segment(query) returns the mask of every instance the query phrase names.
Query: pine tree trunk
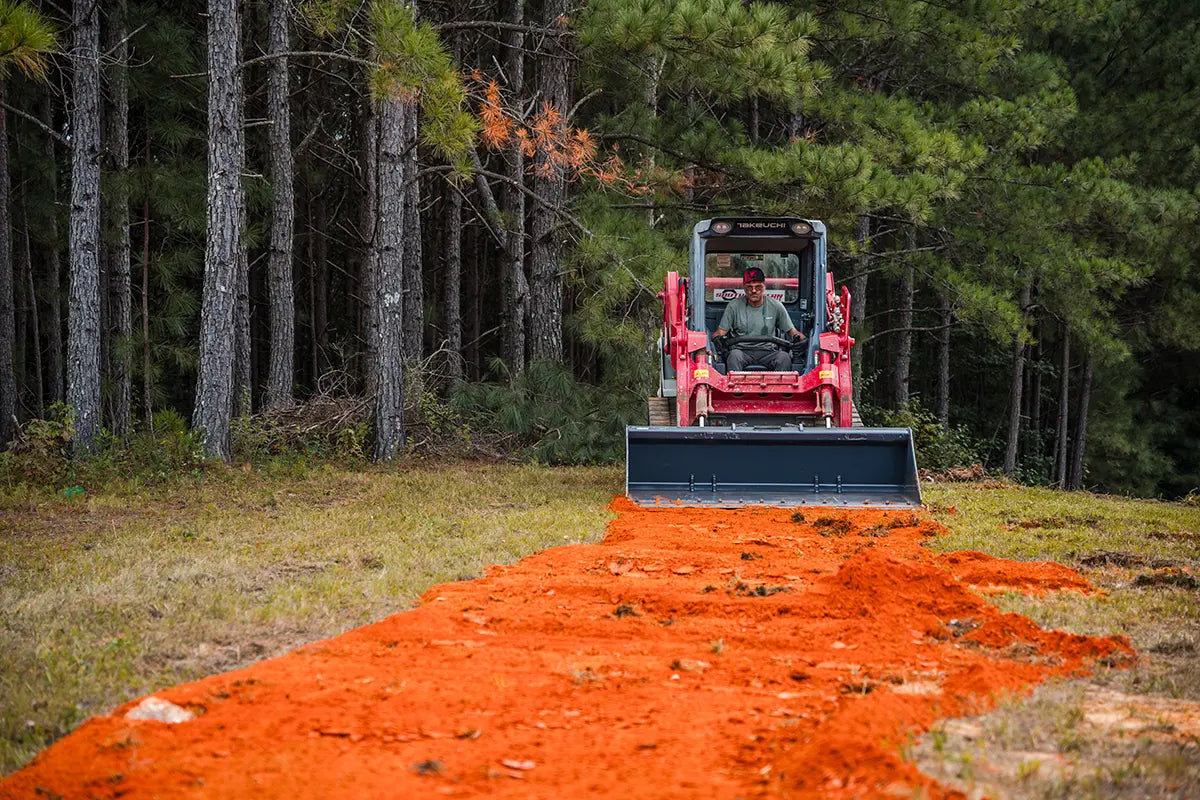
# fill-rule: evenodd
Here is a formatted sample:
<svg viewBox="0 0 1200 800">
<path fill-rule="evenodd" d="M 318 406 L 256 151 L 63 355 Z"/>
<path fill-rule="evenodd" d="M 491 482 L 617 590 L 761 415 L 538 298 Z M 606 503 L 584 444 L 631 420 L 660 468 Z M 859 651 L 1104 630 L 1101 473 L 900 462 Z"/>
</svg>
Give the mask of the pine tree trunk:
<svg viewBox="0 0 1200 800">
<path fill-rule="evenodd" d="M 149 319 L 149 284 L 151 243 L 150 230 L 150 193 L 148 188 L 143 203 L 141 277 L 141 323 L 142 331 L 143 413 L 146 430 L 153 432 L 154 428 L 153 422 L 152 365 Z M 145 167 L 148 173 L 151 167 L 151 139 L 148 132 L 145 138 Z"/>
<path fill-rule="evenodd" d="M 110 282 L 110 301 L 112 332 L 109 367 L 111 388 L 112 429 L 114 434 L 126 439 L 131 428 L 132 332 L 131 262 L 128 172 L 129 164 L 128 121 L 129 111 L 127 23 L 127 0 L 114 0 L 110 14 L 107 55 L 111 61 L 109 82 L 111 107 L 107 120 L 107 149 L 111 168 L 118 177 L 111 191 L 107 210 L 110 233 L 107 244 Z"/>
<path fill-rule="evenodd" d="M 45 137 L 44 150 L 48 171 L 46 178 L 51 205 L 47 219 L 47 233 L 50 244 L 46 266 L 46 291 L 49 308 L 49 318 L 47 322 L 47 346 L 49 353 L 48 375 L 50 403 L 62 403 L 65 399 L 65 375 L 63 333 L 61 277 L 62 267 L 59 246 L 58 177 L 56 156 L 52 137 Z M 41 107 L 41 121 L 49 127 L 52 123 L 51 101 L 47 97 Z"/>
<path fill-rule="evenodd" d="M 199 369 L 193 423 L 201 432 L 207 456 L 227 460 L 230 456 L 229 428 L 232 410 L 235 310 L 240 272 L 243 195 L 240 172 L 242 160 L 242 98 L 239 74 L 240 24 L 236 0 L 209 0 L 208 5 L 208 216 L 201 321 Z"/>
<path fill-rule="evenodd" d="M 532 245 L 529 286 L 529 354 L 531 360 L 561 361 L 563 356 L 563 293 L 561 273 L 562 235 L 556 212 L 566 202 L 566 171 L 563 165 L 554 161 L 544 149 L 535 154 L 534 190 L 540 199 L 534 206 L 531 216 Z M 566 127 L 569 108 L 568 77 L 569 62 L 567 56 L 565 37 L 550 37 L 546 41 L 547 52 L 540 58 L 538 86 L 540 98 L 560 114 L 560 126 Z M 569 3 L 564 0 L 546 0 L 543 7 L 542 25 L 548 28 L 559 28 L 569 9 Z"/>
<path fill-rule="evenodd" d="M 15 335 L 14 302 L 11 195 L 8 158 L 7 111 L 0 105 L 0 447 L 5 447 L 15 435 L 16 427 L 17 392 L 14 365 Z M 6 84 L 0 74 L 0 102 L 4 101 Z"/>
<path fill-rule="evenodd" d="M 1092 355 L 1088 353 L 1085 358 L 1084 367 L 1077 418 L 1074 446 L 1068 484 L 1068 490 L 1078 490 L 1083 487 L 1085 455 L 1086 449 L 1090 398 L 1092 387 L 1094 363 Z"/>
<path fill-rule="evenodd" d="M 26 211 L 24 233 L 24 259 L 30 314 L 30 339 L 32 343 L 35 389 L 33 393 L 37 416 L 41 417 L 45 411 L 43 356 L 41 347 L 40 320 L 34 276 L 28 217 Z"/>
<path fill-rule="evenodd" d="M 272 188 L 272 219 L 269 249 L 268 273 L 270 306 L 270 348 L 266 403 L 268 409 L 289 408 L 293 403 L 295 345 L 293 267 L 295 212 L 294 166 L 291 142 L 288 59 L 280 54 L 290 50 L 289 18 L 293 0 L 270 0 L 268 27 L 268 52 L 278 56 L 268 64 L 267 87 L 267 112 L 270 122 L 269 165 Z"/>
<path fill-rule="evenodd" d="M 910 396 L 910 379 L 912 344 L 913 309 L 915 286 L 914 268 L 908 263 L 902 269 L 897 290 L 897 298 L 895 307 L 896 319 L 895 360 L 892 366 L 892 404 L 895 409 L 903 408 L 908 404 Z M 907 240 L 909 250 L 915 250 L 917 240 L 915 228 L 909 227 Z"/>
<path fill-rule="evenodd" d="M 328 374 L 331 368 L 329 333 L 329 274 L 326 194 L 321 187 L 312 198 L 310 204 L 313 219 L 309 229 L 311 248 L 311 305 L 312 315 L 314 388 L 320 388 L 324 376 Z"/>
<path fill-rule="evenodd" d="M 1009 416 L 1003 472 L 1011 478 L 1015 473 L 1018 461 L 1024 368 L 1024 340 L 1019 334 L 1014 338 L 1012 364 L 1010 376 Z M 1030 303 L 1030 285 L 1027 283 L 1022 286 L 1020 297 L 1020 308 L 1023 313 Z"/>
<path fill-rule="evenodd" d="M 866 336 L 864 328 L 866 316 L 868 288 L 870 219 L 866 214 L 859 214 L 855 219 L 853 234 L 859 249 L 859 253 L 854 262 L 854 274 L 850 281 L 851 303 L 851 315 L 850 319 L 852 334 L 860 340 Z M 863 369 L 863 346 L 857 343 L 852 350 L 852 378 L 856 402 L 862 402 L 860 397 Z"/>
<path fill-rule="evenodd" d="M 369 96 L 364 98 L 365 109 L 362 118 L 360 165 L 363 187 L 359 226 L 362 245 L 362 256 L 359 283 L 362 310 L 360 336 L 365 343 L 364 376 L 365 391 L 368 396 L 376 395 L 376 385 L 379 332 L 378 327 L 379 287 L 379 269 L 377 236 L 379 212 L 379 117 L 375 103 Z"/>
<path fill-rule="evenodd" d="M 444 295 L 446 348 L 447 354 L 447 373 L 451 387 L 463 380 L 463 371 L 461 294 L 462 274 L 462 197 L 459 186 L 447 181 L 445 199 L 445 252 Z"/>
<path fill-rule="evenodd" d="M 72 135 L 72 183 L 69 240 L 69 294 L 67 384 L 67 401 L 73 413 L 75 433 L 75 453 L 82 455 L 91 452 L 101 424 L 101 299 L 99 254 L 100 242 L 100 120 L 99 7 L 95 0 L 74 0 L 72 18 L 74 41 L 71 56 L 73 72 L 71 127 Z"/>
<path fill-rule="evenodd" d="M 948 428 L 949 424 L 951 357 L 951 326 L 953 319 L 953 313 L 948 299 L 943 298 L 939 312 L 940 326 L 937 351 L 938 371 L 935 415 L 944 428 Z"/>
<path fill-rule="evenodd" d="M 512 184 L 505 184 L 501 198 L 504 210 L 506 243 L 503 270 L 505 309 L 503 320 L 503 352 L 511 376 L 516 377 L 524 373 L 526 352 L 526 313 L 529 289 L 526 273 L 525 256 L 526 222 L 525 195 L 520 189 L 525 179 L 525 156 L 520 147 L 511 147 L 505 158 L 505 171 Z M 514 28 L 506 33 L 505 70 L 511 97 L 523 101 L 525 78 L 525 32 Z M 509 0 L 509 12 L 507 21 L 515 25 L 524 25 L 524 0 Z"/>
<path fill-rule="evenodd" d="M 248 210 L 245 192 L 240 180 L 246 169 L 246 140 L 244 122 L 244 86 L 241 68 L 235 72 L 238 115 L 242 123 L 237 127 L 236 155 L 239 191 L 238 196 L 238 230 L 236 286 L 234 317 L 234 353 L 231 404 L 230 411 L 234 419 L 252 414 L 251 377 L 250 283 L 248 248 L 243 234 L 248 224 Z M 238 52 L 241 58 L 240 34 Z"/>
<path fill-rule="evenodd" d="M 1044 447 L 1041 435 L 1042 409 L 1041 395 L 1042 391 L 1042 371 L 1041 367 L 1044 327 L 1039 320 L 1035 343 L 1031 346 L 1030 355 L 1031 365 L 1028 371 L 1031 375 L 1030 384 L 1030 395 L 1028 402 L 1030 413 L 1029 428 L 1032 434 L 1036 449 L 1036 455 L 1040 457 L 1044 452 Z"/>
<path fill-rule="evenodd" d="M 14 381 L 16 388 L 16 418 L 18 427 L 27 417 L 27 399 L 30 393 L 28 378 L 29 327 L 28 318 L 28 307 L 24 291 L 28 261 L 24 258 L 16 238 L 16 208 L 20 202 L 13 189 L 10 175 L 9 215 L 12 225 L 9 233 L 12 253 L 13 272 L 12 279 L 14 319 Z"/>
<path fill-rule="evenodd" d="M 1065 488 L 1067 483 L 1069 436 L 1069 382 L 1070 360 L 1070 331 L 1064 328 L 1061 356 L 1059 383 L 1059 398 L 1056 428 L 1055 461 L 1055 483 L 1061 488 Z"/>
<path fill-rule="evenodd" d="M 379 193 L 377 231 L 378 274 L 379 284 L 376 292 L 378 337 L 376 342 L 375 379 L 376 392 L 374 457 L 376 461 L 390 461 L 402 452 L 404 445 L 404 399 L 403 395 L 404 341 L 403 315 L 405 308 L 404 301 L 406 222 L 406 201 L 411 197 L 405 186 L 407 150 L 410 143 L 407 117 L 416 111 L 409 99 L 387 98 L 381 102 L 379 122 L 378 183 Z"/>
<path fill-rule="evenodd" d="M 405 160 L 404 187 L 407 195 L 404 205 L 403 231 L 405 236 L 404 257 L 404 329 L 403 333 L 405 361 L 414 368 L 423 359 L 424 307 L 422 233 L 420 214 L 421 182 L 417 179 L 418 165 L 416 142 L 417 138 L 417 113 L 406 114 L 406 140 L 415 144 L 410 147 Z"/>
</svg>

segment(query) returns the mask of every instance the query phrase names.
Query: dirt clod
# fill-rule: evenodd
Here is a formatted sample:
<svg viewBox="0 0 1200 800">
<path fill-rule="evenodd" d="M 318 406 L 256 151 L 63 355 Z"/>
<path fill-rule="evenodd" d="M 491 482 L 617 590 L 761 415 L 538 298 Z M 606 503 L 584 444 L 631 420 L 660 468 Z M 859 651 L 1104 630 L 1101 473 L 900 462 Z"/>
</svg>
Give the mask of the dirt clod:
<svg viewBox="0 0 1200 800">
<path fill-rule="evenodd" d="M 1200 579 L 1188 572 L 1175 568 L 1170 568 L 1152 572 L 1142 573 L 1134 578 L 1133 585 L 1140 587 L 1166 587 L 1193 590 L 1200 589 Z"/>
<path fill-rule="evenodd" d="M 821 536 L 843 536 L 853 531 L 855 527 L 853 523 L 848 520 L 825 517 L 817 518 L 811 525 Z"/>
</svg>

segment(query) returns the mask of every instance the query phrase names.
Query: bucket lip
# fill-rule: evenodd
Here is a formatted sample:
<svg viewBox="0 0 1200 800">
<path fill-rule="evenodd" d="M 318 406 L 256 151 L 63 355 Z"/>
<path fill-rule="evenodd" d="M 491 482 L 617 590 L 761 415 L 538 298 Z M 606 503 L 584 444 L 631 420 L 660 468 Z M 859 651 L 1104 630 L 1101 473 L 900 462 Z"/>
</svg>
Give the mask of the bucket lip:
<svg viewBox="0 0 1200 800">
<path fill-rule="evenodd" d="M 784 441 L 822 439 L 846 442 L 861 441 L 912 441 L 911 428 L 802 428 L 798 427 L 764 428 L 684 427 L 674 426 L 628 426 L 626 430 L 627 438 L 639 438 L 719 440 L 733 439 L 748 441 L 779 439 Z"/>
</svg>

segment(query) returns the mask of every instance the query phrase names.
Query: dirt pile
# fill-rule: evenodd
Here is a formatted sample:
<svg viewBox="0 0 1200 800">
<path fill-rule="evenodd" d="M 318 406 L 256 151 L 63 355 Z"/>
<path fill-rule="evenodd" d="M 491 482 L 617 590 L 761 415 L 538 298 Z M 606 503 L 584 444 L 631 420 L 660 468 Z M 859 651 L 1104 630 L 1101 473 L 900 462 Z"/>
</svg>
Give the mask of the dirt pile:
<svg viewBox="0 0 1200 800">
<path fill-rule="evenodd" d="M 618 515 L 602 544 L 550 549 L 477 580 L 434 587 L 419 608 L 249 668 L 162 691 L 156 696 L 198 715 L 178 724 L 126 718 L 136 702 L 89 722 L 0 785 L 0 797 L 472 796 L 550 797 L 895 797 L 926 786 L 931 797 L 953 796 L 902 759 L 906 736 L 942 717 L 984 710 L 996 696 L 1056 675 L 1086 671 L 1095 660 L 1128 658 L 1127 643 L 1042 630 L 1025 618 L 997 611 L 971 589 L 1091 590 L 1078 573 L 1054 564 L 1015 564 L 972 553 L 936 557 L 919 544 L 940 531 L 936 524 L 908 513 L 769 510 L 640 510 L 618 499 Z"/>
</svg>

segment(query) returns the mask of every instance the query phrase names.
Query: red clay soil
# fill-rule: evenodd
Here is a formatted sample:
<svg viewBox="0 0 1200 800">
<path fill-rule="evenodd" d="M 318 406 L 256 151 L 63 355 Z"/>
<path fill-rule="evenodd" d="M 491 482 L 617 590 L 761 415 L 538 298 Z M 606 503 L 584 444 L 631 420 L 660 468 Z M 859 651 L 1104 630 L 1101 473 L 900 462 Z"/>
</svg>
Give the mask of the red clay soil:
<svg viewBox="0 0 1200 800">
<path fill-rule="evenodd" d="M 942 717 L 981 712 L 1001 696 L 1056 675 L 1073 675 L 1132 656 L 1127 642 L 1046 631 L 1022 616 L 1000 613 L 975 590 L 1092 590 L 1078 574 L 1059 565 L 1007 562 L 973 552 L 936 556 L 920 545 L 942 529 L 909 512 L 804 510 L 802 523 L 788 510 L 637 509 L 621 498 L 603 543 L 549 549 L 479 579 L 431 588 L 419 608 L 235 672 L 165 690 L 155 695 L 200 714 L 179 724 L 125 718 L 133 703 L 89 721 L 0 784 L 0 797 L 475 797 L 566 798 L 909 797 L 920 786 L 932 797 L 962 797 L 918 772 L 901 757 L 906 739 Z"/>
</svg>

